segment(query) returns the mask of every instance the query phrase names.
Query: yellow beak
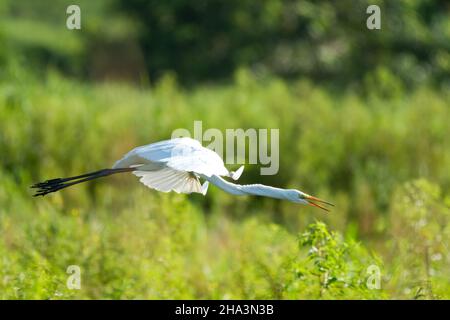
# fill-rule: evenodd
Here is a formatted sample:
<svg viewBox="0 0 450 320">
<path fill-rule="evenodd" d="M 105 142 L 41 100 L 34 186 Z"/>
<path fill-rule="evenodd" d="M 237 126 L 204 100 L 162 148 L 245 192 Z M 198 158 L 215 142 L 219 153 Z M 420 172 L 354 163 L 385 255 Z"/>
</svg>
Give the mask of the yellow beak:
<svg viewBox="0 0 450 320">
<path fill-rule="evenodd" d="M 309 195 L 305 195 L 305 198 L 310 206 L 314 206 L 324 210 L 326 211 L 330 211 L 329 209 L 315 202 L 323 203 L 332 206 L 334 206 L 335 205 L 331 203 L 316 197 Z"/>
</svg>

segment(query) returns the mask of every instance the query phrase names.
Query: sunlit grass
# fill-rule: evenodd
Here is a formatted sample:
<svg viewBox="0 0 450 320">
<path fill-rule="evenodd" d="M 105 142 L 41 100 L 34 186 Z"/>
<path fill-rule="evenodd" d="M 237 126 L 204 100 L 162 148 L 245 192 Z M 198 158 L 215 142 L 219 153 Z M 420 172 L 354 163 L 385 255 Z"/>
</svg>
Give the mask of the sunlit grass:
<svg viewBox="0 0 450 320">
<path fill-rule="evenodd" d="M 279 298 L 291 299 L 304 298 L 450 298 L 449 233 L 450 139 L 448 93 L 425 88 L 409 93 L 400 92 L 390 97 L 375 95 L 365 98 L 351 92 L 336 94 L 303 81 L 288 84 L 278 79 L 255 80 L 248 72 L 240 71 L 232 84 L 188 90 L 178 87 L 173 78 L 167 77 L 153 88 L 140 89 L 118 84 L 87 85 L 68 80 L 51 73 L 41 81 L 17 79 L 0 83 L 0 298 L 62 299 L 73 298 Z M 72 175 L 108 167 L 132 147 L 168 138 L 173 130 L 181 127 L 192 130 L 193 120 L 203 120 L 203 128 L 280 128 L 280 172 L 275 176 L 260 176 L 258 166 L 247 165 L 241 183 L 260 182 L 283 187 L 295 187 L 333 201 L 337 206 L 328 216 L 314 209 L 268 199 L 236 198 L 211 187 L 206 198 L 199 195 L 161 194 L 146 188 L 130 175 L 118 176 L 80 186 L 43 198 L 33 198 L 29 185 L 42 179 Z M 81 290 L 69 290 L 66 286 L 68 265 L 79 265 L 82 271 Z M 381 269 L 381 290 L 369 290 L 366 285 L 368 267 L 373 264 Z"/>
</svg>

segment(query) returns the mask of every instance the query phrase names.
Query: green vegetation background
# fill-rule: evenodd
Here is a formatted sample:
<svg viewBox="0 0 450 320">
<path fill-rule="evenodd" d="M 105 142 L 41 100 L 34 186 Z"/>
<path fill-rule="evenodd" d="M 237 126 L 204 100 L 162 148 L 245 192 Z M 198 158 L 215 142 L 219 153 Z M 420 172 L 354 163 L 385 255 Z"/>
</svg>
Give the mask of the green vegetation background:
<svg viewBox="0 0 450 320">
<path fill-rule="evenodd" d="M 395 8 L 403 25 L 412 26 L 420 33 L 397 27 L 397 33 L 381 31 L 381 38 L 371 38 L 364 24 L 365 10 L 355 13 L 330 2 L 264 1 L 264 19 L 251 37 L 226 18 L 247 22 L 248 2 L 235 2 L 221 25 L 234 62 L 209 57 L 201 47 L 184 57 L 179 50 L 196 47 L 197 39 L 216 39 L 219 35 L 200 32 L 208 27 L 185 13 L 187 4 L 139 7 L 140 1 L 81 2 L 84 32 L 65 30 L 65 9 L 69 2 L 0 2 L 0 255 L 0 299 L 67 299 L 74 298 L 123 299 L 194 298 L 341 299 L 450 299 L 450 178 L 449 37 L 448 8 L 440 1 L 399 1 Z M 194 120 L 203 120 L 203 128 L 280 128 L 280 172 L 275 176 L 260 176 L 257 165 L 247 165 L 240 183 L 260 182 L 281 187 L 298 188 L 336 203 L 332 214 L 290 203 L 267 199 L 231 196 L 211 186 L 207 196 L 157 193 L 144 187 L 131 175 L 114 176 L 38 199 L 31 197 L 30 184 L 44 179 L 78 174 L 109 166 L 131 148 L 170 137 L 172 130 L 182 127 L 192 130 Z M 299 51 L 318 58 L 310 72 L 286 59 L 287 74 L 269 56 L 281 57 L 285 51 L 270 51 L 281 43 L 296 59 L 298 51 L 290 46 L 300 38 L 308 44 Z M 299 16 L 299 28 L 287 33 L 275 14 L 287 5 L 298 4 L 310 17 Z M 69 290 L 66 285 L 68 265 L 81 266 L 81 290 Z M 319 16 L 324 13 L 361 14 L 362 28 L 350 19 L 336 20 L 337 28 Z M 370 289 L 372 265 L 381 271 L 381 290 Z M 188 25 L 199 38 L 189 38 L 189 30 L 176 36 L 163 28 L 171 20 L 177 33 Z M 145 24 L 148 10 L 159 7 L 160 15 L 151 16 L 157 25 Z M 151 47 L 169 33 L 168 46 Z M 147 30 L 160 30 L 160 37 L 148 38 Z M 197 52 L 200 60 L 182 61 Z M 251 40 L 265 45 L 250 49 Z M 264 38 L 284 40 L 265 43 Z M 166 51 L 168 59 L 157 58 Z"/>
</svg>

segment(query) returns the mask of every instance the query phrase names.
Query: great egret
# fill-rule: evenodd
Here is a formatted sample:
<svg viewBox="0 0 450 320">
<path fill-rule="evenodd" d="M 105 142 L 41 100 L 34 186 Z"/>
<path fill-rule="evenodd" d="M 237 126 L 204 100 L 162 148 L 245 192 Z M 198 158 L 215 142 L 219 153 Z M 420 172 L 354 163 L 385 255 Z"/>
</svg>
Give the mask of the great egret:
<svg viewBox="0 0 450 320">
<path fill-rule="evenodd" d="M 328 211 L 328 209 L 315 202 L 333 205 L 330 203 L 295 189 L 282 189 L 260 184 L 240 185 L 226 181 L 221 177 L 229 177 L 236 181 L 243 172 L 243 165 L 235 173 L 227 170 L 221 157 L 213 151 L 204 147 L 196 140 L 186 137 L 162 141 L 136 148 L 129 152 L 110 169 L 105 169 L 73 177 L 52 179 L 35 184 L 31 188 L 37 188 L 36 196 L 42 196 L 65 188 L 80 183 L 122 172 L 130 172 L 139 177 L 141 182 L 151 188 L 164 192 L 174 191 L 178 193 L 197 193 L 206 194 L 209 182 L 227 192 L 234 195 L 254 195 L 286 200 L 297 203 L 314 206 Z M 200 179 L 206 180 L 202 186 L 200 183 Z"/>
</svg>

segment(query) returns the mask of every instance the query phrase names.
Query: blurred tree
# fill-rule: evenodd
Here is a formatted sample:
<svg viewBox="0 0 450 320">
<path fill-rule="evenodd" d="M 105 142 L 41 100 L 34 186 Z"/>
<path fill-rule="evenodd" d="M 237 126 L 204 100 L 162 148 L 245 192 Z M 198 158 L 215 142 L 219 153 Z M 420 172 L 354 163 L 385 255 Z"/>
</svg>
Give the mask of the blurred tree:
<svg viewBox="0 0 450 320">
<path fill-rule="evenodd" d="M 449 3 L 443 0 L 379 1 L 360 0 L 356 1 L 306 0 L 201 0 L 193 2 L 184 0 L 163 1 L 124 0 L 78 1 L 82 16 L 82 30 L 70 31 L 65 28 L 66 8 L 73 3 L 69 0 L 14 1 L 4 0 L 0 5 L 0 32 L 19 54 L 24 54 L 24 62 L 38 70 L 53 66 L 68 74 L 96 79 L 115 78 L 139 80 L 149 74 L 152 81 L 169 71 L 174 71 L 182 83 L 228 79 L 238 67 L 248 67 L 257 75 L 273 73 L 286 78 L 307 77 L 318 82 L 327 82 L 340 87 L 356 83 L 371 84 L 380 77 L 380 69 L 397 75 L 407 88 L 423 83 L 450 84 L 450 34 Z M 381 7 L 381 30 L 368 30 L 366 26 L 367 8 L 372 3 Z"/>
<path fill-rule="evenodd" d="M 259 1 L 243 0 L 184 1 L 164 1 L 118 0 L 119 6 L 140 22 L 140 41 L 147 59 L 148 69 L 153 78 L 168 70 L 175 71 L 183 81 L 207 80 L 228 77 L 238 66 L 247 66 L 259 71 L 268 71 L 287 77 L 303 75 L 318 80 L 336 81 L 344 84 L 360 80 L 383 65 L 395 72 L 410 86 L 433 78 L 438 82 L 449 80 L 446 61 L 450 46 L 450 31 L 448 15 L 448 3 L 444 1 L 374 1 L 381 7 L 382 29 L 374 31 L 366 28 L 366 9 L 373 1 L 345 1 L 263 0 Z"/>
</svg>

